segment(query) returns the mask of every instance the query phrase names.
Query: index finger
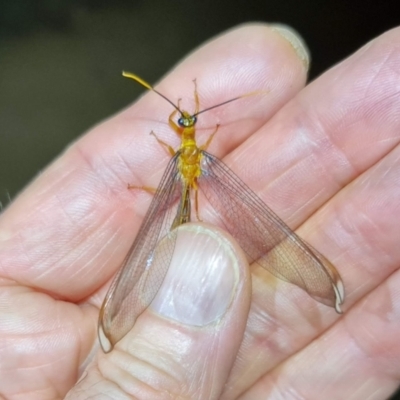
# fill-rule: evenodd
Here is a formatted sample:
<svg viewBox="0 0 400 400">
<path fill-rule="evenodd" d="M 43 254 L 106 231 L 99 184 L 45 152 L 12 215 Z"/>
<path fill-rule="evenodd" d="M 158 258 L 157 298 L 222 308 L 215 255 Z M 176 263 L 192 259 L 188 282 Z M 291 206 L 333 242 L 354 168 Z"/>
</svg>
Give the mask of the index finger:
<svg viewBox="0 0 400 400">
<path fill-rule="evenodd" d="M 158 136 L 174 146 L 177 142 L 167 123 L 170 106 L 149 92 L 135 104 L 97 127 L 77 141 L 29 186 L 3 214 L 0 221 L 0 249 L 1 253 L 0 276 L 51 294 L 56 297 L 76 302 L 87 297 L 108 281 L 122 261 L 137 231 L 150 199 L 148 195 L 126 189 L 127 183 L 138 185 L 156 186 L 168 157 L 148 133 L 154 129 Z M 206 113 L 199 124 L 199 144 L 210 131 L 202 128 L 213 128 L 218 123 L 222 124 L 219 135 L 213 143 L 213 152 L 222 157 L 243 141 L 265 122 L 305 85 L 306 71 L 304 60 L 299 57 L 294 45 L 273 28 L 263 25 L 250 25 L 235 29 L 211 41 L 189 56 L 156 87 L 174 102 L 181 96 L 183 108 L 188 109 L 194 104 L 192 80 L 197 77 L 202 104 L 204 108 L 235 96 L 256 90 L 269 90 L 269 95 L 250 97 Z"/>
</svg>

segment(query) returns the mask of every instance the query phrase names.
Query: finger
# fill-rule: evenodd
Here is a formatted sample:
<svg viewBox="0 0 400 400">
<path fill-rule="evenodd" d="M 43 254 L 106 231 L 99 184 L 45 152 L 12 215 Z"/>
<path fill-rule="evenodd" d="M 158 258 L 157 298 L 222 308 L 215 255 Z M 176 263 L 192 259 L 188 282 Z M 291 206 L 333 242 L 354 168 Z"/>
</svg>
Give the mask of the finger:
<svg viewBox="0 0 400 400">
<path fill-rule="evenodd" d="M 400 100 L 397 74 L 400 56 L 400 27 L 386 33 L 367 44 L 356 53 L 318 78 L 298 94 L 255 134 L 250 137 L 240 148 L 225 158 L 226 163 L 252 188 L 256 191 L 279 216 L 293 227 L 297 227 L 341 189 L 395 148 L 400 141 L 398 112 Z"/>
<path fill-rule="evenodd" d="M 170 110 L 164 102 L 157 102 L 154 93 L 149 93 L 136 105 L 94 129 L 75 144 L 36 179 L 0 217 L 0 272 L 3 295 L 8 298 L 2 302 L 13 307 L 4 308 L 0 316 L 8 323 L 2 325 L 1 339 L 8 345 L 3 347 L 2 364 L 7 372 L 15 371 L 15 354 L 24 359 L 29 369 L 18 370 L 13 376 L 26 383 L 25 392 L 43 393 L 50 385 L 54 393 L 64 393 L 79 372 L 73 367 L 88 359 L 90 343 L 95 340 L 94 310 L 89 307 L 73 307 L 63 300 L 83 302 L 112 276 L 126 254 L 150 200 L 148 196 L 126 190 L 127 183 L 141 182 L 154 187 L 163 167 L 164 153 L 148 135 L 158 120 L 163 122 L 157 125 L 162 136 Z M 166 94 L 175 98 L 186 93 L 192 102 L 191 80 L 196 77 L 204 80 L 204 92 L 208 103 L 226 85 L 237 95 L 262 88 L 273 89 L 274 96 L 256 96 L 243 102 L 231 103 L 228 113 L 210 115 L 212 129 L 229 114 L 232 127 L 235 120 L 259 126 L 272 115 L 305 84 L 306 68 L 289 41 L 270 28 L 261 25 L 243 27 L 232 31 L 208 44 L 190 56 L 164 81 L 162 89 L 170 88 Z M 232 131 L 231 143 L 238 142 L 242 131 Z M 25 296 L 20 295 L 18 285 L 30 286 Z M 102 301 L 102 294 L 90 300 L 97 305 Z M 8 374 L 1 374 L 8 383 L 16 382 L 7 378 Z M 233 79 L 237 69 L 242 79 Z M 51 348 L 53 352 L 43 351 L 43 346 Z M 10 321 L 9 312 L 15 316 Z M 69 363 L 61 362 L 68 357 Z M 245 136 L 251 132 L 244 129 Z M 21 336 L 26 340 L 21 345 Z M 248 108 L 252 112 L 243 114 Z"/>
<path fill-rule="evenodd" d="M 74 383 L 88 360 L 90 352 L 96 339 L 95 327 L 98 319 L 98 310 L 93 307 L 78 306 L 62 301 L 57 301 L 45 294 L 32 289 L 19 286 L 14 283 L 0 279 L 0 386 L 2 399 L 30 399 L 34 400 L 62 398 Z"/>
<path fill-rule="evenodd" d="M 400 232 L 392 216 L 398 214 L 397 171 L 396 149 L 400 140 L 398 113 L 400 99 L 395 88 L 396 77 L 394 66 L 400 62 L 399 41 L 399 30 L 394 30 L 377 39 L 369 46 L 323 76 L 303 91 L 266 125 L 271 129 L 272 138 L 264 137 L 265 142 L 273 147 L 272 155 L 279 150 L 281 159 L 277 167 L 275 157 L 264 157 L 273 163 L 264 170 L 276 177 L 266 188 L 258 188 L 262 196 L 276 202 L 274 209 L 280 215 L 291 215 L 290 222 L 295 226 L 320 207 L 327 199 L 332 198 L 298 233 L 337 265 L 344 281 L 346 290 L 350 294 L 346 300 L 345 309 L 383 281 L 400 263 L 395 240 Z M 337 316 L 325 307 L 318 305 L 305 295 L 268 277 L 261 270 L 253 269 L 253 302 L 243 345 L 239 352 L 240 363 L 234 366 L 224 398 L 234 398 L 252 385 L 261 376 L 306 345 L 333 323 Z M 255 148 L 264 146 L 261 139 L 253 137 L 244 144 L 236 161 L 249 154 L 245 169 L 251 168 Z M 368 87 L 368 96 L 358 96 L 360 81 Z M 319 115 L 310 109 L 304 109 L 304 104 L 311 104 L 314 100 L 318 104 Z M 304 139 L 305 133 L 323 136 L 310 141 Z M 326 89 L 331 79 L 338 88 L 332 92 Z M 281 129 L 278 139 L 277 127 L 282 127 L 282 120 L 288 123 L 288 130 Z M 277 148 L 282 141 L 287 144 L 288 150 Z M 327 144 L 327 137 L 333 137 L 335 146 Z M 380 158 L 379 173 L 373 167 Z M 319 107 L 321 101 L 325 102 L 325 111 Z M 331 117 L 339 115 L 340 119 L 335 122 Z M 377 60 L 384 60 L 376 70 Z M 387 91 L 381 90 L 383 80 Z M 253 170 L 256 177 L 260 166 Z M 290 188 L 286 199 L 284 190 Z M 370 77 L 369 82 L 362 72 Z M 344 163 L 344 154 L 349 161 Z M 339 189 L 341 194 L 333 196 Z"/>
<path fill-rule="evenodd" d="M 169 138 L 173 136 L 166 123 L 171 107 L 153 93 L 149 93 L 135 105 L 95 129 L 72 146 L 41 175 L 1 216 L 1 243 L 2 260 L 0 272 L 2 276 L 70 301 L 79 301 L 91 294 L 111 277 L 122 261 L 139 226 L 150 199 L 146 194 L 126 190 L 127 183 L 155 186 L 167 160 L 164 152 L 148 134 L 153 129 L 165 140 L 167 129 Z M 227 122 L 230 129 L 227 150 L 268 119 L 305 84 L 306 69 L 293 46 L 275 30 L 262 25 L 250 25 L 233 30 L 209 43 L 188 57 L 160 84 L 159 89 L 172 99 L 193 97 L 192 79 L 196 76 L 205 107 L 233 94 L 238 95 L 257 89 L 268 89 L 272 95 L 254 96 L 227 106 L 226 111 L 211 111 L 204 123 L 214 128 L 217 122 Z M 222 143 L 222 129 L 214 144 L 224 153 Z M 244 123 L 252 128 L 243 131 Z"/>
<path fill-rule="evenodd" d="M 398 388 L 400 381 L 400 343 L 398 339 L 400 335 L 400 276 L 398 272 L 391 276 L 347 313 L 342 320 L 325 334 L 313 342 L 302 351 L 287 360 L 261 379 L 242 396 L 240 400 L 248 400 L 264 398 L 280 398 L 293 397 L 295 392 L 300 397 L 312 400 L 321 398 L 362 400 L 367 398 L 373 400 L 388 399 Z"/>
<path fill-rule="evenodd" d="M 166 278 L 150 309 L 140 316 L 132 331 L 118 343 L 112 352 L 105 355 L 99 354 L 97 365 L 87 371 L 87 375 L 69 394 L 70 398 L 75 398 L 76 394 L 84 392 L 88 398 L 107 392 L 110 398 L 122 398 L 123 395 L 138 398 L 168 398 L 218 399 L 233 363 L 245 329 L 251 293 L 248 265 L 245 257 L 240 248 L 225 233 L 205 224 L 185 224 L 179 228 L 173 259 Z M 156 256 L 154 263 L 160 262 Z"/>
<path fill-rule="evenodd" d="M 283 309 L 279 306 L 269 311 L 269 321 L 260 324 L 260 313 L 250 313 L 249 328 L 244 342 L 249 344 L 242 348 L 239 355 L 244 354 L 256 357 L 251 360 L 251 370 L 266 373 L 256 384 L 257 388 L 249 390 L 248 398 L 257 398 L 255 393 L 263 389 L 272 396 L 278 396 L 271 386 L 277 374 L 283 373 L 283 380 L 276 390 L 283 392 L 300 392 L 307 398 L 314 398 L 306 392 L 316 389 L 318 378 L 327 383 L 330 377 L 335 376 L 334 387 L 327 391 L 335 398 L 352 398 L 352 394 L 344 395 L 345 390 L 353 391 L 365 379 L 367 370 L 370 380 L 353 398 L 363 398 L 363 389 L 377 394 L 377 398 L 388 398 L 384 396 L 379 397 L 379 385 L 386 381 L 386 386 L 382 390 L 392 391 L 398 384 L 398 375 L 392 373 L 397 368 L 396 355 L 400 350 L 400 346 L 392 342 L 398 338 L 400 327 L 395 316 L 399 307 L 398 284 L 398 270 L 400 266 L 400 251 L 398 245 L 400 229 L 393 215 L 399 214 L 400 187 L 397 183 L 400 175 L 400 146 L 360 177 L 316 214 L 307 226 L 302 227 L 303 236 L 329 254 L 338 266 L 346 266 L 343 275 L 347 291 L 346 310 L 343 320 L 338 320 L 331 333 L 315 338 L 332 320 L 332 315 L 319 320 L 300 313 L 298 308 L 307 309 L 308 303 L 302 299 L 299 307 Z M 290 292 L 274 296 L 273 289 L 269 291 L 253 285 L 253 300 L 259 308 L 262 304 L 279 303 L 286 294 L 291 302 Z M 315 371 L 314 365 L 318 365 L 319 373 L 315 375 L 315 381 L 292 380 L 294 369 L 299 367 L 298 359 L 303 364 L 302 371 L 311 376 Z M 269 337 L 268 345 L 261 348 L 257 343 L 261 342 L 262 331 Z M 310 343 L 314 337 L 310 350 L 306 348 L 299 356 L 288 357 Z M 352 367 L 357 374 L 346 375 Z M 253 384 L 259 376 L 252 376 Z M 352 304 L 356 304 L 355 310 L 350 309 Z M 237 368 L 233 377 L 240 372 Z M 375 390 L 369 385 L 376 385 Z M 291 344 L 288 350 L 287 342 Z M 375 363 L 375 368 L 370 368 Z"/>
</svg>

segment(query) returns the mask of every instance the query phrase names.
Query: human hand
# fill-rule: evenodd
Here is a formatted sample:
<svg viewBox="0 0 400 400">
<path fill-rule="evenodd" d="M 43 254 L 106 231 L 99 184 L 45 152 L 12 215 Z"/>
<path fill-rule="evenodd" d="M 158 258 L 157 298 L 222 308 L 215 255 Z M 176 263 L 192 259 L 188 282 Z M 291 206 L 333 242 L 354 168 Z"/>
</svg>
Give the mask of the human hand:
<svg viewBox="0 0 400 400">
<path fill-rule="evenodd" d="M 274 27 L 261 25 L 247 25 L 226 33 L 189 56 L 156 87 L 174 101 L 182 97 L 182 106 L 189 111 L 193 101 L 192 78 L 197 78 L 202 108 L 254 90 L 268 90 L 270 94 L 242 99 L 198 117 L 197 143 L 203 143 L 217 122 L 222 124 L 209 150 L 221 158 L 292 228 L 336 265 L 346 286 L 345 315 L 317 303 L 298 288 L 276 280 L 255 266 L 248 267 L 240 250 L 221 230 L 200 225 L 188 225 L 185 245 L 176 249 L 171 275 L 180 278 L 165 283 L 153 305 L 141 315 L 131 332 L 108 355 L 100 352 L 97 339 L 97 314 L 110 280 L 125 256 L 151 200 L 149 193 L 126 190 L 126 183 L 156 187 L 169 157 L 148 133 L 152 130 L 176 148 L 178 141 L 166 122 L 171 106 L 150 92 L 134 105 L 100 125 L 77 141 L 28 187 L 0 217 L 0 394 L 7 399 L 46 399 L 65 398 L 159 399 L 166 398 L 209 399 L 270 399 L 296 397 L 311 399 L 386 399 L 398 386 L 400 318 L 399 274 L 395 273 L 400 265 L 399 233 L 400 189 L 400 140 L 399 95 L 400 29 L 386 33 L 304 88 L 307 71 L 307 54 L 293 36 L 291 45 Z"/>
</svg>

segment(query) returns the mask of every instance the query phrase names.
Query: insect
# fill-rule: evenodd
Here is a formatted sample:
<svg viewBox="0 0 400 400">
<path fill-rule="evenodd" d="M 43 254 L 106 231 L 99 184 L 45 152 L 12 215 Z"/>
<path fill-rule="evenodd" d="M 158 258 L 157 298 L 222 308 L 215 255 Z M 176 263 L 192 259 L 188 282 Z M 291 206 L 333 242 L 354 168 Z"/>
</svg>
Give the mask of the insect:
<svg viewBox="0 0 400 400">
<path fill-rule="evenodd" d="M 108 291 L 100 311 L 98 331 L 100 343 L 104 352 L 110 352 L 114 346 L 133 326 L 138 316 L 150 305 L 166 276 L 174 251 L 174 247 L 177 235 L 177 227 L 191 221 L 192 199 L 194 199 L 194 209 L 199 220 L 199 190 L 216 212 L 219 225 L 228 231 L 237 241 L 247 256 L 249 263 L 256 263 L 278 278 L 296 285 L 304 290 L 317 301 L 335 308 L 337 312 L 341 313 L 340 305 L 344 302 L 344 287 L 339 274 L 331 263 L 296 234 L 235 174 L 220 160 L 206 151 L 218 129 L 218 125 L 205 143 L 198 147 L 195 136 L 195 127 L 198 115 L 204 112 L 243 97 L 237 97 L 201 111 L 196 82 L 194 91 L 195 109 L 193 114 L 180 109 L 179 103 L 176 105 L 145 81 L 133 74 L 124 71 L 123 75 L 134 80 L 143 86 L 161 96 L 173 106 L 174 110 L 169 117 L 169 124 L 181 139 L 181 145 L 177 151 L 156 137 L 159 143 L 166 148 L 172 157 L 168 164 L 135 240 Z M 160 242 L 168 236 L 168 245 L 160 246 Z M 153 259 L 160 255 L 158 264 L 153 265 Z M 179 114 L 177 122 L 173 120 Z"/>
</svg>

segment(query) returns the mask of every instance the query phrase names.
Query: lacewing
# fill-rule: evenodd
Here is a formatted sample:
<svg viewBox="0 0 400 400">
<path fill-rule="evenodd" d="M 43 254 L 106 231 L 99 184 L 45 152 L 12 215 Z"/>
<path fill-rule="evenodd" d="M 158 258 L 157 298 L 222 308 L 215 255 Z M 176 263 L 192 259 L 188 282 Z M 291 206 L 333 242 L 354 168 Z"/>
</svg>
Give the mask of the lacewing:
<svg viewBox="0 0 400 400">
<path fill-rule="evenodd" d="M 256 263 L 278 278 L 298 286 L 319 302 L 335 308 L 337 312 L 341 313 L 340 305 L 344 302 L 344 287 L 339 274 L 331 263 L 296 234 L 234 173 L 220 160 L 206 151 L 218 129 L 218 125 L 205 144 L 198 147 L 195 137 L 195 126 L 199 114 L 246 96 L 240 96 L 199 112 L 199 98 L 195 82 L 195 112 L 191 114 L 173 103 L 144 80 L 133 74 L 124 72 L 124 76 L 130 78 L 161 96 L 173 106 L 174 110 L 169 118 L 169 125 L 181 138 L 181 144 L 177 152 L 156 137 L 159 143 L 168 149 L 172 156 L 168 164 L 139 231 L 119 271 L 111 284 L 100 311 L 98 331 L 100 343 L 104 352 L 110 352 L 114 346 L 133 326 L 137 318 L 151 303 L 163 282 L 173 256 L 178 226 L 191 221 L 192 201 L 198 218 L 198 190 L 214 209 L 218 217 L 218 224 L 229 232 L 237 241 L 247 256 L 249 263 Z M 159 242 L 168 235 L 169 240 L 158 246 Z M 152 263 L 156 255 L 160 262 Z M 179 114 L 177 122 L 173 120 Z"/>
</svg>

